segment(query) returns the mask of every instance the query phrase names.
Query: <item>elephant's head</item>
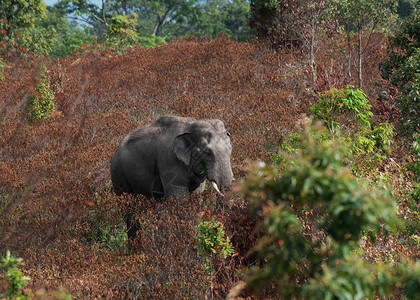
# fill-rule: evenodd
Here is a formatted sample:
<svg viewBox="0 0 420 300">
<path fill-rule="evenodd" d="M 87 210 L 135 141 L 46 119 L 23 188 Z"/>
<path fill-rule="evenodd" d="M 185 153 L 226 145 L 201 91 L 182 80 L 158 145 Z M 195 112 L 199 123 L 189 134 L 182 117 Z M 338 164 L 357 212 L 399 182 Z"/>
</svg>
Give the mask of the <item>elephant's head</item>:
<svg viewBox="0 0 420 300">
<path fill-rule="evenodd" d="M 214 188 L 220 193 L 219 187 L 226 187 L 230 185 L 233 179 L 233 175 L 230 162 L 232 147 L 230 143 L 230 135 L 226 130 L 222 121 L 215 119 L 210 120 L 200 120 L 193 123 L 186 128 L 186 130 L 179 134 L 175 139 L 173 151 L 176 155 L 189 169 L 195 176 L 202 178 L 202 182 L 206 178 L 211 181 Z"/>
</svg>

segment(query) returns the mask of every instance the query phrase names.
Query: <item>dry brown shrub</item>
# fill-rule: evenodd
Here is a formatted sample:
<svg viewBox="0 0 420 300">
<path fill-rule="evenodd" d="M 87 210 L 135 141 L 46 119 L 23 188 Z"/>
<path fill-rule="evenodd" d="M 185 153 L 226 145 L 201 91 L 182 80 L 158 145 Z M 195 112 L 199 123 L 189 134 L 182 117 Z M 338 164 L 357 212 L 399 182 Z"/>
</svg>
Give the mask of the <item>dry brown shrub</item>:
<svg viewBox="0 0 420 300">
<path fill-rule="evenodd" d="M 268 162 L 302 115 L 307 113 L 313 97 L 308 91 L 308 69 L 304 58 L 277 53 L 253 43 L 241 43 L 224 39 L 198 41 L 188 37 L 154 49 L 135 48 L 120 56 L 104 51 L 94 51 L 55 61 L 43 60 L 61 112 L 51 120 L 29 124 L 20 108 L 38 80 L 39 60 L 18 60 L 7 62 L 12 67 L 5 69 L 5 79 L 0 85 L 0 254 L 9 249 L 25 260 L 24 273 L 32 278 L 29 288 L 34 291 L 44 288 L 48 293 L 62 286 L 76 298 L 176 298 L 199 298 L 212 292 L 217 297 L 224 297 L 237 279 L 237 270 L 254 262 L 247 254 L 260 234 L 255 228 L 258 220 L 248 214 L 248 205 L 236 191 L 225 199 L 219 201 L 213 191 L 179 201 L 169 200 L 162 202 L 140 201 L 135 207 L 142 222 L 139 248 L 133 252 L 125 248 L 105 249 L 97 239 L 100 226 L 123 227 L 120 203 L 111 190 L 109 163 L 118 144 L 127 133 L 166 114 L 199 118 L 220 118 L 232 134 L 232 168 L 237 180 L 245 175 L 248 162 L 259 159 Z M 194 230 L 200 212 L 209 209 L 216 218 L 221 218 L 236 250 L 232 259 L 212 261 L 218 267 L 213 291 L 209 291 L 202 265 L 203 261 L 195 249 Z M 377 77 L 369 75 L 376 74 L 378 52 L 382 40 L 380 36 L 366 56 L 366 85 L 369 91 Z M 340 72 L 342 57 L 332 62 L 327 43 L 321 46 L 318 55 L 319 74 L 327 72 L 328 67 Z"/>
</svg>

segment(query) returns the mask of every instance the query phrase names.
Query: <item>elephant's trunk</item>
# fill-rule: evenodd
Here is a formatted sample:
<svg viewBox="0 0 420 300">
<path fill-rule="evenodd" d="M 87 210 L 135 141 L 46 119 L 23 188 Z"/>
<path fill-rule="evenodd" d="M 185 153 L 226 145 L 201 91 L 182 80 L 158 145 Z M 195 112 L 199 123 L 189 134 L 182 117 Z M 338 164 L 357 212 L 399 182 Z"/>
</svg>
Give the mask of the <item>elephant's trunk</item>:
<svg viewBox="0 0 420 300">
<path fill-rule="evenodd" d="M 211 183 L 213 187 L 219 195 L 223 195 L 222 194 L 220 190 L 222 188 L 228 188 L 228 187 L 231 183 L 233 179 L 233 174 L 231 168 L 230 161 L 228 159 L 224 160 L 218 161 L 212 169 L 208 170 L 208 178 Z"/>
</svg>

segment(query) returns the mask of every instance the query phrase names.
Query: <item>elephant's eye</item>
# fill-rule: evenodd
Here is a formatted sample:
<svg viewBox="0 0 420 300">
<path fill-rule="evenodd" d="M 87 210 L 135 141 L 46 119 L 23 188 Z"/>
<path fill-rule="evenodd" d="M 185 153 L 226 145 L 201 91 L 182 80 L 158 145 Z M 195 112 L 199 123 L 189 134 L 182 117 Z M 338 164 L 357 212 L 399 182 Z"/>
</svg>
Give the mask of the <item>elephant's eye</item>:
<svg viewBox="0 0 420 300">
<path fill-rule="evenodd" d="M 227 136 L 231 137 L 229 136 L 231 136 L 230 132 L 226 131 Z"/>
</svg>

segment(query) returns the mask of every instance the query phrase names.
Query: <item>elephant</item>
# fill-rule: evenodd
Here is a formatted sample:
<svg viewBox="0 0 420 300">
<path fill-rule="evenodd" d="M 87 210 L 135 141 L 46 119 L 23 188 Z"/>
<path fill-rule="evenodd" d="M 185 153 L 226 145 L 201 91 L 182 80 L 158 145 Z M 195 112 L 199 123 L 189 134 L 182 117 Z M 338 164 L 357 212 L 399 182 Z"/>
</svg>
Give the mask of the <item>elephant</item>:
<svg viewBox="0 0 420 300">
<path fill-rule="evenodd" d="M 204 190 L 206 178 L 210 181 L 214 189 L 221 195 L 220 187 L 226 188 L 231 184 L 233 177 L 230 160 L 232 151 L 229 132 L 225 128 L 224 123 L 218 119 L 208 119 L 198 120 L 191 118 L 168 116 L 162 116 L 154 122 L 131 132 L 121 141 L 112 159 L 110 168 L 112 184 L 117 195 L 125 194 L 140 195 L 158 200 L 164 197 L 171 197 L 180 198 L 194 191 L 200 191 Z M 140 226 L 127 211 L 124 216 L 127 227 L 127 232 L 129 239 L 134 239 Z"/>
</svg>

